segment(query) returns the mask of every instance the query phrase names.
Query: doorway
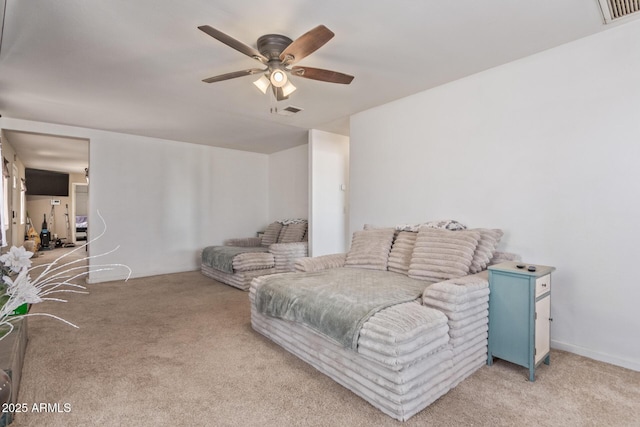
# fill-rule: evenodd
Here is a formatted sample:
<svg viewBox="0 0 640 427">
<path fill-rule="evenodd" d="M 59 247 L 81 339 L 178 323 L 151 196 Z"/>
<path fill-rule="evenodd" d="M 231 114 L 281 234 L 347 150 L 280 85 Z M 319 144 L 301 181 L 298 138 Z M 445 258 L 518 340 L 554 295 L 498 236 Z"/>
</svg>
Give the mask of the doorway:
<svg viewBox="0 0 640 427">
<path fill-rule="evenodd" d="M 2 129 L 3 155 L 8 161 L 11 178 L 7 184 L 10 191 L 8 205 L 7 244 L 21 246 L 24 241 L 26 227 L 30 220 L 36 234 L 41 234 L 40 222 L 46 218 L 51 236 L 61 238 L 55 240 L 55 245 L 75 243 L 76 222 L 75 218 L 76 198 L 80 199 L 80 211 L 87 213 L 88 180 L 86 172 L 89 166 L 89 140 L 85 138 L 70 137 L 6 129 Z M 27 170 L 36 171 L 66 176 L 67 185 L 53 189 L 40 185 L 42 180 L 33 174 L 26 180 Z M 77 197 L 75 193 L 84 193 Z"/>
<path fill-rule="evenodd" d="M 72 200 L 70 216 L 71 238 L 73 242 L 80 241 L 87 241 L 89 232 L 88 225 L 88 211 L 88 196 L 89 188 L 88 183 L 72 183 Z"/>
</svg>

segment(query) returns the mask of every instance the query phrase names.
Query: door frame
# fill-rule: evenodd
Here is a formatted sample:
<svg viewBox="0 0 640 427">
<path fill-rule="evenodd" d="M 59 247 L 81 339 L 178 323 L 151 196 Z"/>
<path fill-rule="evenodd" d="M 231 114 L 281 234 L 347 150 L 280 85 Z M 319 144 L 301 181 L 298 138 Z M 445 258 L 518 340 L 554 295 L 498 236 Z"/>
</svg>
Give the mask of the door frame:
<svg viewBox="0 0 640 427">
<path fill-rule="evenodd" d="M 89 189 L 89 183 L 74 182 L 72 183 L 71 204 L 69 215 L 70 215 L 69 222 L 71 229 L 71 234 L 72 242 L 76 243 L 76 224 L 75 220 L 76 216 L 76 205 L 77 197 L 76 195 L 78 186 L 83 186 L 87 187 L 87 192 Z M 87 227 L 87 243 L 89 239 L 89 227 Z M 88 211 L 88 205 L 87 207 L 87 213 Z"/>
</svg>

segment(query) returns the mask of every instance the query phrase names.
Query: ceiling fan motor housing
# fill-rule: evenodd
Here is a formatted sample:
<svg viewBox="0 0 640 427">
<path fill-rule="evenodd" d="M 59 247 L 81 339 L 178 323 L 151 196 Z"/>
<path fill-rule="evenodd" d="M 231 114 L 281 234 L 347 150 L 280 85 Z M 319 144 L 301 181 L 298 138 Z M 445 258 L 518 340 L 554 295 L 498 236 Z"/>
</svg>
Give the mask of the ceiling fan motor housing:
<svg viewBox="0 0 640 427">
<path fill-rule="evenodd" d="M 258 51 L 267 58 L 268 58 L 269 62 L 276 60 L 280 62 L 280 55 L 293 41 L 288 37 L 276 34 L 267 34 L 258 38 L 257 43 Z"/>
</svg>

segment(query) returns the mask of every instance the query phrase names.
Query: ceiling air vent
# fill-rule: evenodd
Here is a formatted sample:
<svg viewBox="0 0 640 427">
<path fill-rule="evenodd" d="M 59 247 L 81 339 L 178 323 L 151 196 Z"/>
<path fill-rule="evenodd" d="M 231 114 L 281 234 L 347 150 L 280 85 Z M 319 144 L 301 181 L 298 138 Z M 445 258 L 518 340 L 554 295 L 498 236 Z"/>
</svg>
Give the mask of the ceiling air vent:
<svg viewBox="0 0 640 427">
<path fill-rule="evenodd" d="M 292 116 L 304 110 L 301 107 L 289 106 L 283 109 L 279 109 L 275 107 L 271 109 L 271 113 L 280 115 L 285 116 Z"/>
<path fill-rule="evenodd" d="M 605 23 L 610 23 L 632 15 L 640 16 L 640 0 L 598 0 L 604 17 Z"/>
</svg>

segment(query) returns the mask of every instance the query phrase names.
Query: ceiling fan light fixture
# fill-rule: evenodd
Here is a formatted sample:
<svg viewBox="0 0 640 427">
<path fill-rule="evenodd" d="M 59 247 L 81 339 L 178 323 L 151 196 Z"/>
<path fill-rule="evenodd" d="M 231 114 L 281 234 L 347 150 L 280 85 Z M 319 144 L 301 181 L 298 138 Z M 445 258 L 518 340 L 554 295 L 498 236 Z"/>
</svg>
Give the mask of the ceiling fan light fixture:
<svg viewBox="0 0 640 427">
<path fill-rule="evenodd" d="M 264 75 L 262 75 L 259 79 L 253 82 L 254 85 L 265 95 L 270 85 L 271 84 L 269 79 Z"/>
<path fill-rule="evenodd" d="M 283 70 L 277 69 L 276 69 L 271 73 L 270 77 L 270 81 L 273 86 L 278 87 L 283 87 L 287 84 L 288 80 L 286 74 Z"/>
<path fill-rule="evenodd" d="M 296 87 L 290 82 L 292 81 L 287 81 L 287 82 L 282 88 L 282 90 L 283 96 L 287 97 L 296 90 Z"/>
</svg>

